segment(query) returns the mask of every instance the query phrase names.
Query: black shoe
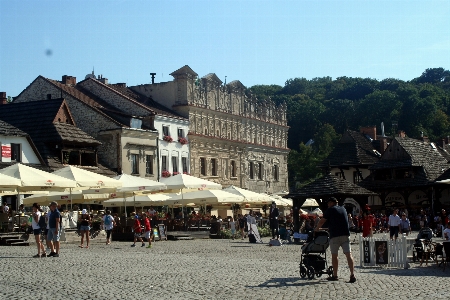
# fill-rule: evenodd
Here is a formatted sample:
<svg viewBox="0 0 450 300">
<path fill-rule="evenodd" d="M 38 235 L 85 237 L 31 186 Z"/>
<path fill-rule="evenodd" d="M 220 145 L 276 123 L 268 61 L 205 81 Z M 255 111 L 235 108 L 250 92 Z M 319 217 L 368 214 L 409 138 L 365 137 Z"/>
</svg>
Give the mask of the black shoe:
<svg viewBox="0 0 450 300">
<path fill-rule="evenodd" d="M 52 256 L 55 257 L 59 257 L 59 255 L 60 254 L 56 253 Z"/>
<path fill-rule="evenodd" d="M 54 252 L 49 252 L 51 253 L 46 256 L 51 257 L 57 254 Z"/>
<path fill-rule="evenodd" d="M 356 282 L 356 278 L 353 274 L 352 276 L 351 274 L 349 282 L 352 283 Z"/>
<path fill-rule="evenodd" d="M 339 280 L 337 276 L 331 276 L 326 279 L 329 281 L 338 281 Z"/>
</svg>

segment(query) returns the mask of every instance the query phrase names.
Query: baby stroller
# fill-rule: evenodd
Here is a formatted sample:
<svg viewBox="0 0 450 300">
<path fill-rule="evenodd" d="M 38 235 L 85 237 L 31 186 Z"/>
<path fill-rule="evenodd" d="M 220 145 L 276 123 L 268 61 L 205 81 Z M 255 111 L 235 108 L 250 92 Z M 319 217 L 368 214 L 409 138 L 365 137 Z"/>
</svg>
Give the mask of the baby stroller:
<svg viewBox="0 0 450 300">
<path fill-rule="evenodd" d="M 414 244 L 413 245 L 413 262 L 415 262 L 421 260 L 424 252 L 431 244 L 433 233 L 431 229 L 427 227 L 423 227 L 419 232 Z"/>
<path fill-rule="evenodd" d="M 307 275 L 309 279 L 313 279 L 315 275 L 316 277 L 320 277 L 324 274 L 328 274 L 328 276 L 332 276 L 333 272 L 332 266 L 327 268 L 326 250 L 329 246 L 329 236 L 328 232 L 324 231 L 315 232 L 315 236 L 309 241 L 302 246 L 302 252 L 300 264 L 300 276 L 304 279 Z"/>
</svg>

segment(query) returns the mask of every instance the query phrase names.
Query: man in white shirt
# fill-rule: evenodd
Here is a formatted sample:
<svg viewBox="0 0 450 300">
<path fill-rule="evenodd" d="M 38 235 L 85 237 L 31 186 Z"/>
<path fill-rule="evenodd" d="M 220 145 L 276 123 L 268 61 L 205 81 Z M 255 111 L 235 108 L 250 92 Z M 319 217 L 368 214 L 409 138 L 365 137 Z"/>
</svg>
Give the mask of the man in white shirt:
<svg viewBox="0 0 450 300">
<path fill-rule="evenodd" d="M 393 214 L 389 215 L 388 226 L 390 233 L 390 239 L 392 240 L 395 235 L 395 239 L 397 239 L 398 238 L 399 228 L 401 221 L 400 217 L 398 215 L 398 209 L 394 209 Z"/>
<path fill-rule="evenodd" d="M 8 207 L 6 202 L 4 202 L 3 211 L 3 213 L 9 213 L 9 207 Z"/>
<path fill-rule="evenodd" d="M 450 240 L 450 221 L 447 225 L 447 227 L 443 232 L 444 239 L 448 241 Z"/>
</svg>

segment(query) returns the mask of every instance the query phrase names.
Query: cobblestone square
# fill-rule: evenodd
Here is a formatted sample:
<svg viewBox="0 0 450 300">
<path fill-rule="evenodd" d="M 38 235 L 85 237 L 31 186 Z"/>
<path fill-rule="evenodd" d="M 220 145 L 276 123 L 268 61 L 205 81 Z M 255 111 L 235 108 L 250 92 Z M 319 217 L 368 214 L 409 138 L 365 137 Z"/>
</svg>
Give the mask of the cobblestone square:
<svg viewBox="0 0 450 300">
<path fill-rule="evenodd" d="M 179 241 L 160 241 L 153 244 L 153 248 L 130 247 L 131 243 L 123 242 L 114 242 L 109 246 L 104 244 L 104 239 L 98 238 L 91 241 L 90 249 L 80 248 L 76 242 L 62 243 L 60 258 L 31 258 L 36 252 L 36 247 L 1 247 L 0 262 L 1 273 L 0 280 L 0 299 L 302 299 L 307 298 L 314 299 L 414 299 L 448 299 L 450 295 L 448 288 L 450 276 L 450 267 L 444 271 L 435 264 L 419 267 L 417 263 L 411 265 L 410 269 L 359 268 L 358 244 L 352 246 L 355 261 L 357 282 L 353 284 L 348 283 L 349 273 L 344 256 L 340 255 L 339 282 L 327 282 L 326 275 L 312 280 L 299 278 L 300 245 L 285 245 L 281 247 L 270 247 L 266 244 L 250 244 L 246 241 L 236 240 L 218 240 L 202 239 Z"/>
</svg>

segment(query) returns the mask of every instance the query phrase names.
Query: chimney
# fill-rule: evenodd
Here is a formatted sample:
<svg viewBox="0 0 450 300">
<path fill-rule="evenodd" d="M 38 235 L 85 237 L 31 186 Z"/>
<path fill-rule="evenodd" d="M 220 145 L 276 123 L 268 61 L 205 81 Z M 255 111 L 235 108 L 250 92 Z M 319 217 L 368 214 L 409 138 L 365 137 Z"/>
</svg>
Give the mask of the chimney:
<svg viewBox="0 0 450 300">
<path fill-rule="evenodd" d="M 369 126 L 365 127 L 361 127 L 360 130 L 361 133 L 367 135 L 374 140 L 376 140 L 376 126 Z"/>
<path fill-rule="evenodd" d="M 108 79 L 103 77 L 102 75 L 100 79 L 97 79 L 104 84 L 107 85 L 108 85 Z"/>
<path fill-rule="evenodd" d="M 420 139 L 422 141 L 425 143 L 429 143 L 430 141 L 428 137 L 427 136 L 423 136 L 423 134 Z"/>
<path fill-rule="evenodd" d="M 398 137 L 405 138 L 406 137 L 406 133 L 404 131 L 400 130 L 398 132 Z"/>
<path fill-rule="evenodd" d="M 8 103 L 7 99 L 8 101 L 6 94 L 6 92 L 0 92 L 0 101 L 2 102 L 0 102 L 3 106 L 3 104 L 7 104 Z"/>
<path fill-rule="evenodd" d="M 76 84 L 76 77 L 65 75 L 63 75 L 62 78 L 62 82 L 63 84 L 75 86 Z"/>
<path fill-rule="evenodd" d="M 116 83 L 115 85 L 119 87 L 123 87 L 126 88 L 126 83 Z"/>
<path fill-rule="evenodd" d="M 382 154 L 384 153 L 388 145 L 387 140 L 387 139 L 383 137 L 384 138 L 380 139 L 380 151 L 378 151 Z"/>
<path fill-rule="evenodd" d="M 150 73 L 151 77 L 151 83 L 154 84 L 154 81 L 156 73 Z"/>
</svg>

